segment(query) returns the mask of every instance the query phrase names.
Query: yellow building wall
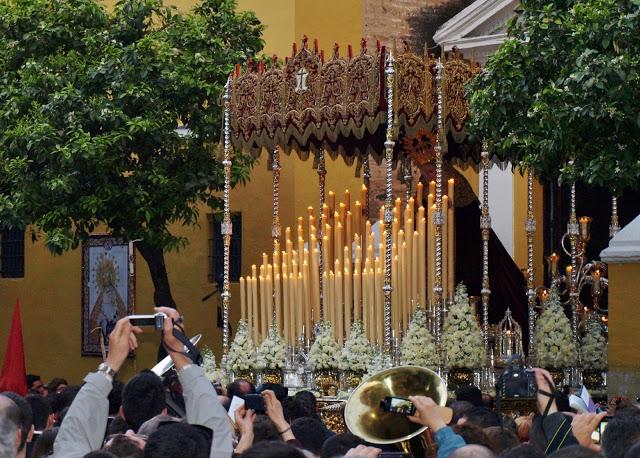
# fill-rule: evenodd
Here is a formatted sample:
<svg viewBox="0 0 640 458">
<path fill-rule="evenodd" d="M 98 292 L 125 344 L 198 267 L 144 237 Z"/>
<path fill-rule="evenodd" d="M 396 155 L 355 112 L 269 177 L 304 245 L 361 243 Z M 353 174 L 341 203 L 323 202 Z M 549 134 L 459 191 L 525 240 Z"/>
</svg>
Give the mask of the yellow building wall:
<svg viewBox="0 0 640 458">
<path fill-rule="evenodd" d="M 632 398 L 638 397 L 638 386 L 640 386 L 640 360 L 638 356 L 638 329 L 639 325 L 638 314 L 640 307 L 640 299 L 635 288 L 628 286 L 637 284 L 640 277 L 640 263 L 618 264 L 612 263 L 608 264 L 609 324 L 608 363 L 608 396 L 626 396 Z"/>
</svg>

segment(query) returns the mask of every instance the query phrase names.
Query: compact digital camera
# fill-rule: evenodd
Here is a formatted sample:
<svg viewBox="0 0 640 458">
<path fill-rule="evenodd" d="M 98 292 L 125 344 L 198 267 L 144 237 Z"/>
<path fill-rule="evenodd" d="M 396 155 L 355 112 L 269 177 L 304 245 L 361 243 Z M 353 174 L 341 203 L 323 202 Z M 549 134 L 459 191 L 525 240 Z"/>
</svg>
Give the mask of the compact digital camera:
<svg viewBox="0 0 640 458">
<path fill-rule="evenodd" d="M 158 313 L 151 315 L 129 315 L 129 321 L 132 326 L 148 327 L 149 326 L 153 327 L 157 330 L 162 330 L 164 326 L 164 320 L 166 319 L 166 315 L 163 313 Z"/>
<path fill-rule="evenodd" d="M 522 399 L 535 399 L 537 395 L 537 385 L 534 371 L 524 367 L 521 357 L 518 355 L 513 355 L 508 365 L 500 376 L 496 387 L 496 391 L 502 399 L 511 399 L 515 398 Z"/>
</svg>

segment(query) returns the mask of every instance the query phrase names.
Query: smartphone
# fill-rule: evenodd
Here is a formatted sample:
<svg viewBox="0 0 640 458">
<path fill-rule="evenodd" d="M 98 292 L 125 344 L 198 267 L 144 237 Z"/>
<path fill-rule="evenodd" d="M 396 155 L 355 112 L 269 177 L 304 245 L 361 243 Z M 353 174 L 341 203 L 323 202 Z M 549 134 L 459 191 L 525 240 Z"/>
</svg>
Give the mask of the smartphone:
<svg viewBox="0 0 640 458">
<path fill-rule="evenodd" d="M 387 396 L 380 404 L 381 408 L 385 411 L 398 414 L 407 416 L 414 415 L 416 411 L 415 407 L 411 401 L 407 398 Z"/>
<path fill-rule="evenodd" d="M 149 327 L 153 327 L 158 330 L 163 329 L 164 321 L 166 319 L 166 315 L 163 313 L 157 313 L 150 315 L 131 315 L 128 317 L 130 322 L 132 326 Z"/>
<path fill-rule="evenodd" d="M 246 409 L 252 409 L 255 413 L 260 414 L 264 414 L 266 411 L 264 399 L 261 394 L 247 394 L 244 399 L 245 403 L 244 404 Z"/>
</svg>

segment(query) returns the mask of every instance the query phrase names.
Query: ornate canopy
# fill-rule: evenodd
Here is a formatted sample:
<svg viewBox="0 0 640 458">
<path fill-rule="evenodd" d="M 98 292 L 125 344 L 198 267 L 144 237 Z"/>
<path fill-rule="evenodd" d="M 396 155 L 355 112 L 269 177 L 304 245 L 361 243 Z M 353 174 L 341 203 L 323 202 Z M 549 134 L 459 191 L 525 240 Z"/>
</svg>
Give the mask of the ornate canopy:
<svg viewBox="0 0 640 458">
<path fill-rule="evenodd" d="M 291 57 L 281 66 L 274 55 L 269 64 L 249 62 L 243 72 L 238 65 L 231 81 L 231 118 L 232 140 L 234 148 L 259 154 L 262 148 L 273 149 L 277 144 L 286 152 L 294 150 L 305 160 L 311 151 L 323 147 L 335 155 L 343 155 L 347 162 L 360 161 L 363 155 L 369 154 L 379 161 L 384 153 L 387 102 L 384 75 L 387 53 L 378 43 L 374 50 L 368 50 L 366 40 L 361 41 L 359 52 L 354 54 L 350 45 L 346 56 L 340 56 L 338 45 L 334 45 L 331 57 L 328 61 L 315 40 L 313 49 L 308 48 L 308 40 L 304 36 L 300 50 L 294 43 Z M 436 58 L 427 54 L 420 56 L 405 49 L 394 53 L 395 87 L 394 109 L 396 122 L 395 130 L 397 139 L 396 155 L 403 155 L 413 139 L 428 138 L 428 133 L 435 130 L 437 110 L 437 86 L 435 76 Z M 442 88 L 444 126 L 449 142 L 449 157 L 454 158 L 479 160 L 479 146 L 469 144 L 464 128 L 468 118 L 465 85 L 480 69 L 479 65 L 464 59 L 461 53 L 454 50 L 447 55 L 444 61 Z"/>
</svg>

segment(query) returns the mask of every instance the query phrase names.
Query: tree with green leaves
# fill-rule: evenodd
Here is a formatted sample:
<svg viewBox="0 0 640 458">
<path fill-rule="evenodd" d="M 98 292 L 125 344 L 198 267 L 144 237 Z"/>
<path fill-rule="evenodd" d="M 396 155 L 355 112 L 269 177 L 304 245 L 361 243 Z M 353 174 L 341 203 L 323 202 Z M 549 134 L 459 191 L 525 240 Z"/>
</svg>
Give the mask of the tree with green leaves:
<svg viewBox="0 0 640 458">
<path fill-rule="evenodd" d="M 490 58 L 485 69 L 470 85 L 471 132 L 489 143 L 492 150 L 527 168 L 531 168 L 541 177 L 579 179 L 587 183 L 606 187 L 617 193 L 627 189 L 640 189 L 640 33 L 640 0 L 521 0 L 519 14 L 508 25 L 508 38 Z"/>
<path fill-rule="evenodd" d="M 189 13 L 182 14 L 158 0 L 119 0 L 110 14 L 99 0 L 8 0 L 0 4 L 0 220 L 5 226 L 31 226 L 33 237 L 43 236 L 47 247 L 55 254 L 74 248 L 100 226 L 124 240 L 134 240 L 152 275 L 155 304 L 174 307 L 163 254 L 188 242 L 168 229 L 171 224 L 194 225 L 198 218 L 198 206 L 204 203 L 216 211 L 222 204 L 219 193 L 225 183 L 219 148 L 222 111 L 220 100 L 229 74 L 234 65 L 256 55 L 263 47 L 261 24 L 252 12 L 237 12 L 235 0 L 204 0 Z M 233 153 L 232 185 L 247 180 L 254 159 L 241 152 Z"/>
</svg>

